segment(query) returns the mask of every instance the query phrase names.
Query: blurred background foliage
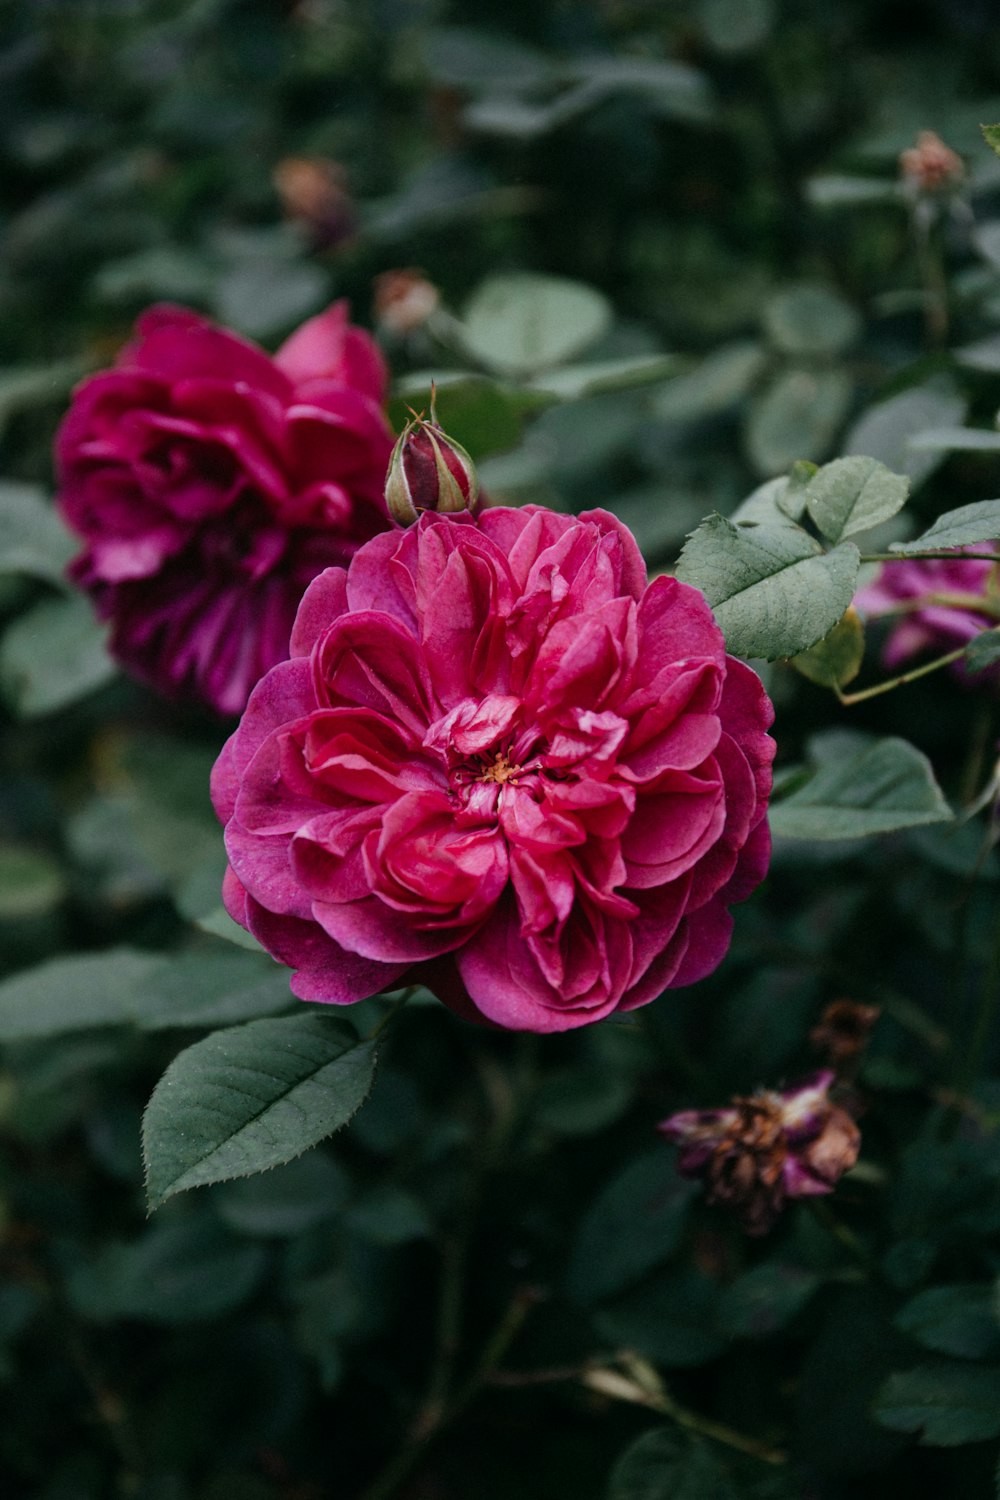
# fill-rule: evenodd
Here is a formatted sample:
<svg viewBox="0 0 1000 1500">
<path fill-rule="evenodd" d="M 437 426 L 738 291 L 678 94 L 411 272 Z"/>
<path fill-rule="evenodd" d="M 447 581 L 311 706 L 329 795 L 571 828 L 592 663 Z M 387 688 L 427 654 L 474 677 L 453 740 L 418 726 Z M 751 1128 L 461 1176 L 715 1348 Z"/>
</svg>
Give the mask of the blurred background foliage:
<svg viewBox="0 0 1000 1500">
<path fill-rule="evenodd" d="M 980 822 L 840 845 L 779 845 L 769 886 L 738 916 L 734 949 L 717 977 L 630 1018 L 559 1039 L 479 1034 L 425 998 L 398 1019 L 374 1094 L 338 1139 L 269 1174 L 187 1195 L 144 1219 L 139 1113 L 163 1067 L 202 1029 L 290 1009 L 285 972 L 235 943 L 217 902 L 223 855 L 206 782 L 224 730 L 164 706 L 115 674 L 87 610 L 59 582 L 71 545 L 37 499 L 51 492 L 51 438 L 74 381 L 111 360 L 139 310 L 162 298 L 197 307 L 270 347 L 335 296 L 380 330 L 398 382 L 397 415 L 439 377 L 441 420 L 473 451 L 492 499 L 612 508 L 633 527 L 652 567 L 669 565 L 692 526 L 798 460 L 869 452 L 919 485 L 913 521 L 994 492 L 1000 448 L 1000 163 L 981 143 L 978 122 L 1000 117 L 1000 30 L 991 0 L 513 0 L 492 9 L 464 0 L 0 0 L 0 966 L 0 1404 L 0 1481 L 11 1500 L 321 1500 L 322 1496 L 443 1500 L 630 1500 L 991 1495 L 1000 1418 L 998 1059 L 983 1036 L 966 1058 L 980 984 L 996 984 L 997 863 Z M 858 1079 L 864 1158 L 823 1215 L 797 1210 L 767 1240 L 751 1243 L 677 1178 L 652 1126 L 671 1110 L 794 1078 L 818 1062 L 807 1038 L 825 1003 L 844 995 L 883 1011 Z M 957 806 L 987 786 L 997 739 L 996 693 L 937 679 L 859 710 L 850 726 L 905 733 L 927 752 Z M 830 697 L 782 666 L 769 673 L 785 763 L 832 718 Z M 962 180 L 923 195 L 899 176 L 898 155 L 930 128 L 964 159 Z M 405 329 L 377 299 L 377 276 L 412 266 L 441 293 L 432 315 Z"/>
</svg>

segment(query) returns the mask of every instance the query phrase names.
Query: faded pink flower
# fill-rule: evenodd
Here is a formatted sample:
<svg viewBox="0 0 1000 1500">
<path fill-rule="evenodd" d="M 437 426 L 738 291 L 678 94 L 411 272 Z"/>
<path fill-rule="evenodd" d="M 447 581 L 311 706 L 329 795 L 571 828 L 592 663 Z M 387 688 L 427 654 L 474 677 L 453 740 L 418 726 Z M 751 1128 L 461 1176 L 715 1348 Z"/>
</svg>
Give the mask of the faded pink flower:
<svg viewBox="0 0 1000 1500">
<path fill-rule="evenodd" d="M 952 559 L 903 559 L 883 564 L 875 579 L 858 593 L 853 603 L 869 619 L 891 614 L 895 621 L 882 651 L 882 663 L 891 670 L 918 656 L 944 654 L 969 642 L 984 629 L 997 623 L 996 614 L 990 613 L 985 598 L 995 565 L 985 560 L 965 557 L 957 551 Z M 951 668 L 958 676 L 968 676 L 960 661 Z M 981 609 L 976 607 L 979 599 L 984 601 Z"/>
<path fill-rule="evenodd" d="M 677 1169 L 686 1177 L 706 1179 L 709 1202 L 725 1204 L 735 1212 L 746 1232 L 756 1235 L 767 1232 L 779 1216 L 786 1199 L 830 1193 L 841 1176 L 856 1163 L 860 1144 L 859 1129 L 844 1109 L 830 1101 L 829 1090 L 836 1077 L 832 1071 L 821 1071 L 785 1092 L 765 1091 L 734 1099 L 730 1108 L 677 1113 L 660 1124 L 660 1131 L 679 1146 Z"/>
<path fill-rule="evenodd" d="M 729 944 L 729 904 L 749 896 L 767 867 L 772 708 L 755 673 L 726 655 L 721 634 L 700 592 L 668 577 L 649 584 L 635 541 L 615 518 L 598 510 L 576 519 L 531 506 L 488 510 L 478 519 L 425 513 L 411 528 L 372 539 L 344 569 L 327 570 L 306 592 L 292 634 L 292 658 L 262 680 L 215 767 L 212 796 L 227 833 L 227 908 L 275 957 L 296 969 L 291 988 L 304 999 L 347 1004 L 408 979 L 423 981 L 456 1010 L 513 1029 L 559 1032 L 647 1002 L 666 988 L 693 983 L 717 967 Z"/>
<path fill-rule="evenodd" d="M 240 713 L 256 680 L 288 654 L 289 631 L 305 587 L 323 568 L 347 561 L 361 544 L 389 525 L 382 491 L 393 439 L 381 410 L 387 376 L 374 341 L 347 322 L 347 305 L 341 301 L 302 326 L 274 356 L 188 310 L 160 305 L 144 314 L 113 367 L 82 382 L 57 437 L 59 500 L 63 515 L 86 543 L 71 567 L 71 577 L 91 594 L 100 616 L 112 622 L 111 650 L 127 669 L 169 695 L 203 701 L 222 714 Z"/>
</svg>

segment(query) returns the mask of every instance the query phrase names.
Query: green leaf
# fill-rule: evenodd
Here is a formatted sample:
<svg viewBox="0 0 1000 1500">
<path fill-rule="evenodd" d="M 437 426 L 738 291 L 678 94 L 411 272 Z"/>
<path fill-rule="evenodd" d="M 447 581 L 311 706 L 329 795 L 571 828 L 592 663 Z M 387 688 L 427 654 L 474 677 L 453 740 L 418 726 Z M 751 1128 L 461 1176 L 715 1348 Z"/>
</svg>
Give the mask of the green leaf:
<svg viewBox="0 0 1000 1500">
<path fill-rule="evenodd" d="M 963 658 L 967 670 L 971 673 L 980 672 L 994 665 L 1000 658 L 1000 628 L 983 631 L 969 642 Z"/>
<path fill-rule="evenodd" d="M 924 482 L 944 458 L 944 453 L 917 448 L 914 443 L 929 429 L 961 423 L 967 411 L 967 401 L 947 383 L 930 383 L 909 388 L 869 408 L 850 428 L 843 442 L 843 450 L 846 455 L 863 455 L 878 459 L 895 473 L 907 475 L 914 487 Z"/>
<path fill-rule="evenodd" d="M 715 350 L 692 369 L 676 375 L 653 400 L 654 415 L 665 422 L 680 423 L 703 420 L 724 413 L 737 405 L 752 387 L 766 364 L 767 355 L 761 344 L 755 341 L 740 341 Z"/>
<path fill-rule="evenodd" d="M 68 1293 L 73 1307 L 86 1318 L 101 1323 L 129 1318 L 169 1325 L 195 1323 L 221 1316 L 243 1303 L 254 1291 L 267 1265 L 265 1248 L 240 1242 L 219 1225 L 201 1215 L 150 1226 L 138 1240 L 128 1244 L 112 1242 L 105 1245 L 94 1261 L 77 1268 L 69 1278 Z"/>
<path fill-rule="evenodd" d="M 816 175 L 806 182 L 806 195 L 809 203 L 821 210 L 834 210 L 842 208 L 853 208 L 874 204 L 894 204 L 902 201 L 902 193 L 899 184 L 893 179 L 866 177 L 858 175 L 829 173 Z"/>
<path fill-rule="evenodd" d="M 103 953 L 56 958 L 0 982 L 0 1043 L 53 1036 L 78 1030 L 129 1023 L 137 998 L 163 961 L 157 956 L 120 947 Z"/>
<path fill-rule="evenodd" d="M 609 302 L 594 288 L 562 278 L 522 273 L 493 277 L 481 284 L 466 305 L 458 333 L 469 356 L 491 368 L 508 375 L 528 376 L 568 360 L 602 335 L 610 325 L 612 314 Z"/>
<path fill-rule="evenodd" d="M 716 1358 L 725 1348 L 725 1339 L 717 1324 L 717 1288 L 709 1278 L 694 1270 L 684 1270 L 670 1274 L 663 1272 L 633 1288 L 611 1302 L 603 1303 L 593 1318 L 595 1328 L 613 1347 L 634 1349 L 656 1363 L 671 1368 L 691 1368 Z"/>
<path fill-rule="evenodd" d="M 805 358 L 835 355 L 844 351 L 856 340 L 861 328 L 861 321 L 855 309 L 840 296 L 821 285 L 804 284 L 783 290 L 770 300 L 764 310 L 764 327 L 773 344 L 784 353 Z"/>
<path fill-rule="evenodd" d="M 993 374 L 1000 372 L 1000 334 L 993 334 L 952 351 L 956 362 L 966 367 Z"/>
<path fill-rule="evenodd" d="M 315 1013 L 275 1019 L 262 1019 L 209 1035 L 177 1056 L 157 1085 L 144 1115 L 143 1132 L 149 1206 L 153 1209 L 172 1195 L 195 1186 L 249 1175 L 289 1161 L 344 1125 L 365 1100 L 373 1080 L 376 1058 L 374 1043 L 361 1041 L 349 1025 Z"/>
<path fill-rule="evenodd" d="M 936 782 L 928 759 L 907 741 L 892 737 L 859 744 L 860 736 L 829 735 L 823 738 L 825 755 L 814 775 L 788 797 L 772 805 L 769 820 L 773 834 L 789 838 L 836 840 L 862 837 L 914 826 L 951 820 L 952 814 Z"/>
<path fill-rule="evenodd" d="M 59 863 L 50 855 L 39 849 L 0 842 L 0 920 L 9 921 L 29 920 L 42 917 L 55 910 L 67 896 L 67 882 Z"/>
<path fill-rule="evenodd" d="M 818 685 L 833 688 L 843 688 L 857 676 L 864 657 L 864 627 L 860 615 L 852 605 L 830 634 L 807 651 L 792 657 L 792 665 L 808 679 Z"/>
<path fill-rule="evenodd" d="M 989 500 L 970 503 L 940 516 L 920 537 L 909 541 L 892 543 L 889 550 L 901 556 L 913 556 L 1000 539 L 1000 500 Z"/>
<path fill-rule="evenodd" d="M 968 427 L 932 427 L 914 435 L 909 445 L 918 452 L 928 452 L 944 454 L 948 452 L 975 452 L 992 453 L 1000 451 L 1000 431 Z"/>
<path fill-rule="evenodd" d="M 973 638 L 966 647 L 966 654 L 963 659 L 969 672 L 981 672 L 1000 661 L 1000 626 L 994 630 L 985 630 Z"/>
<path fill-rule="evenodd" d="M 1000 1324 L 997 1317 L 994 1288 L 980 1283 L 933 1287 L 918 1294 L 901 1309 L 894 1320 L 896 1327 L 930 1350 L 962 1358 L 981 1359 L 1000 1354 Z"/>
<path fill-rule="evenodd" d="M 330 1157 L 319 1151 L 311 1152 L 257 1177 L 240 1179 L 220 1185 L 213 1195 L 213 1204 L 220 1217 L 232 1228 L 243 1234 L 279 1238 L 295 1236 L 341 1212 L 351 1187 L 346 1174 Z"/>
<path fill-rule="evenodd" d="M 984 139 L 987 145 L 998 155 L 1000 155 L 1000 125 L 994 124 L 982 124 L 980 128 Z"/>
<path fill-rule="evenodd" d="M 605 1186 L 585 1213 L 573 1246 L 566 1282 L 568 1296 L 587 1303 L 621 1291 L 671 1255 L 680 1239 L 695 1186 L 677 1175 L 670 1152 L 661 1148 L 639 1156 Z"/>
<path fill-rule="evenodd" d="M 788 1263 L 771 1262 L 760 1265 L 738 1277 L 724 1289 L 719 1303 L 718 1320 L 721 1330 L 733 1337 L 750 1338 L 766 1337 L 782 1329 L 809 1301 L 820 1285 L 820 1278 L 814 1273 Z"/>
<path fill-rule="evenodd" d="M 117 670 L 105 647 L 105 630 L 95 619 L 89 601 L 81 595 L 43 599 L 11 623 L 0 642 L 0 692 L 15 713 L 22 718 L 38 717 L 68 706 L 110 682 Z"/>
<path fill-rule="evenodd" d="M 51 404 L 57 405 L 65 401 L 74 385 L 87 370 L 88 365 L 77 356 L 42 365 L 0 368 L 0 435 L 4 432 L 10 418 L 19 412 Z"/>
<path fill-rule="evenodd" d="M 690 1436 L 677 1428 L 664 1426 L 644 1432 L 617 1461 L 611 1476 L 606 1500 L 737 1500 L 737 1494 L 715 1454 L 703 1440 Z"/>
<path fill-rule="evenodd" d="M 396 429 L 401 429 L 408 419 L 410 406 L 419 411 L 429 409 L 432 382 L 436 391 L 436 408 L 439 421 L 447 432 L 466 447 L 474 459 L 479 460 L 491 454 L 508 450 L 520 441 L 527 417 L 545 409 L 558 399 L 555 394 L 530 386 L 513 386 L 465 371 L 436 373 L 422 370 L 406 377 L 398 386 L 389 407 L 390 420 Z"/>
<path fill-rule="evenodd" d="M 144 1031 L 184 1027 L 220 1026 L 240 1023 L 289 1008 L 294 1002 L 288 983 L 288 971 L 260 952 L 252 954 L 233 945 L 210 947 L 206 944 L 203 949 L 169 956 L 159 963 L 135 997 L 132 1017 Z"/>
<path fill-rule="evenodd" d="M 683 362 L 677 354 L 651 354 L 595 361 L 565 366 L 534 378 L 531 388 L 565 401 L 661 382 L 676 375 Z"/>
<path fill-rule="evenodd" d="M 41 487 L 4 480 L 0 485 L 0 573 L 23 573 L 60 586 L 65 584 L 65 569 L 75 549 L 72 537 L 45 496 Z"/>
<path fill-rule="evenodd" d="M 745 433 L 747 453 L 756 471 L 764 478 L 787 470 L 796 459 L 822 460 L 829 450 L 851 402 L 852 386 L 847 374 L 838 369 L 823 370 L 792 368 L 782 372 L 771 382 L 751 410 Z"/>
<path fill-rule="evenodd" d="M 921 1444 L 931 1446 L 956 1446 L 993 1439 L 1000 1435 L 1000 1367 L 955 1364 L 939 1361 L 891 1375 L 876 1395 L 873 1412 L 880 1424 L 894 1430 L 919 1434 Z"/>
<path fill-rule="evenodd" d="M 828 554 L 799 527 L 774 525 L 738 527 L 717 514 L 708 518 L 686 543 L 677 566 L 677 577 L 703 590 L 731 649 L 735 655 L 773 660 L 798 655 L 826 636 L 843 617 L 854 593 L 860 557 L 853 543 L 844 543 Z"/>
<path fill-rule="evenodd" d="M 821 532 L 830 542 L 836 543 L 851 535 L 869 530 L 896 514 L 906 502 L 909 492 L 909 480 L 893 473 L 876 460 L 864 457 L 844 457 L 823 466 L 810 481 L 805 491 L 806 509 Z"/>
</svg>

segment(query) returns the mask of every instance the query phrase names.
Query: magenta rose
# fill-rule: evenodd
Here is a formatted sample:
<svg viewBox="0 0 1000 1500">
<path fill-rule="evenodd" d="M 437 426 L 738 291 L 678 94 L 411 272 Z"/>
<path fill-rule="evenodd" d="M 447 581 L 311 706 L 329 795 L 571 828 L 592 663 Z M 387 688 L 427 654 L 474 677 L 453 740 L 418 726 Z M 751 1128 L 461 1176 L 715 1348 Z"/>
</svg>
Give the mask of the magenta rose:
<svg viewBox="0 0 1000 1500">
<path fill-rule="evenodd" d="M 287 656 L 290 629 L 305 586 L 328 566 L 347 562 L 361 544 L 389 525 L 382 489 L 393 440 L 381 410 L 386 382 L 384 364 L 371 338 L 348 323 L 342 301 L 302 326 L 272 358 L 257 346 L 184 309 L 161 305 L 146 312 L 113 367 L 81 383 L 57 437 L 59 500 L 63 515 L 86 544 L 71 566 L 71 577 L 91 594 L 99 614 L 112 622 L 111 650 L 128 670 L 170 696 L 203 701 L 222 714 L 239 713 L 260 676 Z"/>
<path fill-rule="evenodd" d="M 892 670 L 919 656 L 944 654 L 968 643 L 983 630 L 997 623 L 994 599 L 987 601 L 986 592 L 996 564 L 980 558 L 968 558 L 957 552 L 949 559 L 903 559 L 882 565 L 873 582 L 860 591 L 853 602 L 868 619 L 889 615 L 895 620 L 882 650 L 882 662 Z M 950 669 L 961 677 L 968 675 L 960 661 Z"/>
<path fill-rule="evenodd" d="M 423 981 L 454 1009 L 504 1027 L 545 1032 L 572 1028 L 648 1002 L 668 987 L 690 984 L 715 969 L 727 949 L 732 922 L 727 908 L 753 891 L 767 867 L 772 708 L 755 673 L 730 657 L 702 594 L 670 577 L 648 582 L 633 536 L 613 516 L 597 510 L 577 519 L 529 506 L 487 510 L 478 519 L 425 513 L 413 528 L 376 537 L 356 554 L 347 570 L 330 568 L 306 591 L 292 635 L 292 657 L 260 682 L 215 767 L 212 795 L 227 832 L 227 908 L 275 957 L 296 969 L 291 989 L 306 1000 L 348 1004 L 406 979 Z"/>
</svg>

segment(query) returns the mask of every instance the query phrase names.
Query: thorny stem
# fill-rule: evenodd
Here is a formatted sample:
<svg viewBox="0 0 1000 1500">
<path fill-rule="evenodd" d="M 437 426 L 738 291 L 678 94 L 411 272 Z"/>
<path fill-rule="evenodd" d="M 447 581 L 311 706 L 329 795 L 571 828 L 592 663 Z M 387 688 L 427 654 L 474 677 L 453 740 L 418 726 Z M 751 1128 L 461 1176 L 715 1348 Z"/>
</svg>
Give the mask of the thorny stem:
<svg viewBox="0 0 1000 1500">
<path fill-rule="evenodd" d="M 418 986 L 410 986 L 404 990 L 396 1000 L 392 1001 L 384 1014 L 368 1036 L 367 1040 L 372 1042 L 378 1039 L 386 1030 L 399 1012 L 416 992 Z"/>
<path fill-rule="evenodd" d="M 674 1401 L 662 1384 L 655 1370 L 644 1361 L 629 1352 L 618 1357 L 619 1370 L 606 1365 L 586 1366 L 579 1376 L 587 1388 L 610 1398 L 640 1405 L 665 1415 L 684 1428 L 772 1466 L 780 1466 L 788 1461 L 784 1451 L 763 1443 L 721 1423 L 694 1412 Z"/>
<path fill-rule="evenodd" d="M 896 677 L 857 692 L 846 694 L 835 688 L 838 699 L 842 706 L 852 706 L 881 695 L 923 677 L 960 659 L 965 654 L 966 648 L 964 645 L 921 666 L 910 670 Z"/>
<path fill-rule="evenodd" d="M 458 1418 L 479 1392 L 514 1340 L 530 1310 L 537 1300 L 537 1294 L 532 1288 L 521 1288 L 514 1295 L 494 1331 L 486 1343 L 474 1370 L 439 1414 L 434 1424 L 415 1437 L 412 1443 L 401 1451 L 364 1493 L 360 1500 L 388 1500 L 421 1463 L 430 1444 Z"/>
</svg>

